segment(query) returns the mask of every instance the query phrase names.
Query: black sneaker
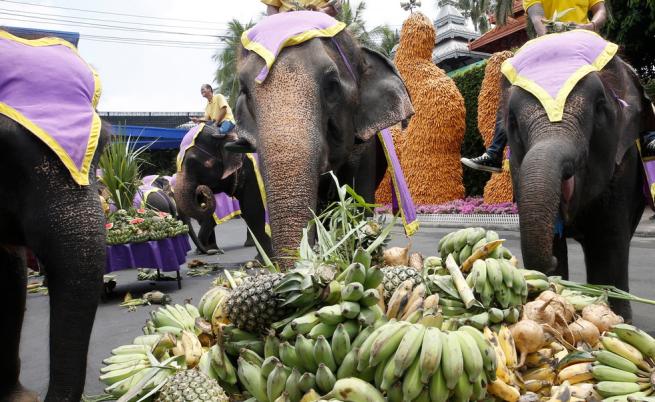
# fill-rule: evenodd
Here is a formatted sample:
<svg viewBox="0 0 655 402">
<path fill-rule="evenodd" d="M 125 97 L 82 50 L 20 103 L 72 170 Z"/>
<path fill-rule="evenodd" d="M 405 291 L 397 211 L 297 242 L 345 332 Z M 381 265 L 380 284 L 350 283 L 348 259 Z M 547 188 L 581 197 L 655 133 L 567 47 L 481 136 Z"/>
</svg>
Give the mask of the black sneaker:
<svg viewBox="0 0 655 402">
<path fill-rule="evenodd" d="M 642 153 L 642 157 L 645 158 L 655 157 L 655 139 L 647 143 L 643 148 Z"/>
<path fill-rule="evenodd" d="M 486 153 L 478 157 L 470 159 L 468 158 L 461 158 L 461 162 L 465 165 L 473 169 L 496 173 L 502 172 L 502 159 L 495 159 Z"/>
</svg>

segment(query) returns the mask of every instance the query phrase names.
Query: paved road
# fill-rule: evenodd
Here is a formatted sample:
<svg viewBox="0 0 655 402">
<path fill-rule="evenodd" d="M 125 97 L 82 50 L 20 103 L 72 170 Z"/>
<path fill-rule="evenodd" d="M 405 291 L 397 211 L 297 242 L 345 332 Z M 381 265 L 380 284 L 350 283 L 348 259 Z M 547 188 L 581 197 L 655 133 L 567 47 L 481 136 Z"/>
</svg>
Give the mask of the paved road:
<svg viewBox="0 0 655 402">
<path fill-rule="evenodd" d="M 145 292 L 156 289 L 169 293 L 177 304 L 190 297 L 196 302 L 210 286 L 212 277 L 196 278 L 187 277 L 183 270 L 183 289 L 178 291 L 175 282 L 137 282 L 134 271 L 119 272 L 118 285 L 111 300 L 102 304 L 98 310 L 90 347 L 85 393 L 90 395 L 102 393 L 103 386 L 97 378 L 102 361 L 114 347 L 131 342 L 134 337 L 142 334 L 141 329 L 152 307 L 142 307 L 132 313 L 117 306 L 127 290 L 137 297 Z M 29 295 L 21 349 L 22 369 L 21 380 L 23 384 L 45 396 L 48 380 L 48 340 L 47 335 L 49 319 L 48 297 L 40 295 Z M 655 238 L 634 238 L 631 247 L 631 284 L 633 293 L 648 298 L 655 299 L 655 273 L 652 268 L 655 257 Z M 217 233 L 218 243 L 224 247 L 226 254 L 219 257 L 203 257 L 199 259 L 211 262 L 232 263 L 245 261 L 254 257 L 255 249 L 241 247 L 245 238 L 245 226 L 242 220 L 233 220 L 221 226 Z M 424 228 L 413 239 L 413 249 L 427 255 L 436 254 L 436 246 L 439 238 L 453 229 Z M 637 304 L 633 306 L 635 323 L 651 333 L 655 332 L 655 306 Z M 580 247 L 576 242 L 570 242 L 569 253 L 572 280 L 584 282 L 584 265 Z M 520 244 L 517 232 L 501 232 L 501 237 L 508 239 L 506 246 L 520 258 Z M 400 230 L 396 230 L 392 245 L 405 245 L 406 241 Z M 190 254 L 189 258 L 197 258 Z"/>
</svg>

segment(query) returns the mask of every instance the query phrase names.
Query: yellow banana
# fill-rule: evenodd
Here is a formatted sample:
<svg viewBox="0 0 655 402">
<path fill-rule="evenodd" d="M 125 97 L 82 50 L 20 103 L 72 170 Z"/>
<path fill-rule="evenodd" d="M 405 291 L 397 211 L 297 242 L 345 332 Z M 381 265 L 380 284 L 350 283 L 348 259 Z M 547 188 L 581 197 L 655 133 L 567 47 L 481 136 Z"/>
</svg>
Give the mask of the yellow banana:
<svg viewBox="0 0 655 402">
<path fill-rule="evenodd" d="M 554 369 L 550 366 L 547 365 L 542 367 L 528 370 L 521 376 L 524 381 L 535 380 L 539 380 L 554 383 L 556 375 Z"/>
<path fill-rule="evenodd" d="M 180 341 L 182 345 L 184 352 L 185 359 L 187 368 L 192 368 L 196 366 L 199 362 L 203 352 L 201 343 L 195 333 L 186 330 L 182 332 Z"/>
<path fill-rule="evenodd" d="M 640 368 L 647 371 L 650 371 L 650 367 L 644 359 L 643 354 L 635 347 L 621 340 L 622 339 L 606 336 L 601 337 L 602 344 L 605 349 L 625 358 L 632 362 Z"/>
<path fill-rule="evenodd" d="M 578 363 L 573 365 L 566 367 L 559 372 L 557 377 L 560 383 L 567 381 L 571 384 L 575 384 L 593 379 L 592 368 L 592 363 Z"/>
<path fill-rule="evenodd" d="M 518 367 L 518 357 L 514 341 L 510 331 L 508 327 L 504 325 L 499 328 L 498 337 L 499 343 L 505 355 L 508 368 L 512 369 Z"/>
<path fill-rule="evenodd" d="M 405 308 L 404 307 L 409 299 L 408 296 L 412 290 L 413 284 L 412 280 L 407 280 L 400 285 L 393 294 L 390 299 L 387 305 L 386 315 L 389 319 L 393 318 L 397 318 L 401 311 L 401 307 Z"/>
<path fill-rule="evenodd" d="M 488 384 L 488 390 L 491 394 L 504 401 L 511 402 L 517 402 L 520 397 L 520 393 L 518 389 L 514 387 L 507 384 L 499 379 L 496 379 Z"/>
<path fill-rule="evenodd" d="M 495 352 L 496 358 L 496 376 L 502 381 L 506 383 L 511 383 L 511 376 L 510 371 L 506 363 L 506 357 L 501 346 L 498 338 L 494 332 L 486 326 L 483 330 L 483 334 L 492 346 Z"/>
</svg>

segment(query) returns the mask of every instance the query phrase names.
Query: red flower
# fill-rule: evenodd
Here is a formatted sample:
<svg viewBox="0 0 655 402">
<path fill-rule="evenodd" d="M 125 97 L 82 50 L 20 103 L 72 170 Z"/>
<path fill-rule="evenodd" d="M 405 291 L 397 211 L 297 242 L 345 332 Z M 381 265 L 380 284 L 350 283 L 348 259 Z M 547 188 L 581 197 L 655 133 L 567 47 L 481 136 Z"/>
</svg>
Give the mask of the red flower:
<svg viewBox="0 0 655 402">
<path fill-rule="evenodd" d="M 136 218 L 128 222 L 131 224 L 139 224 L 145 221 L 145 219 L 141 218 Z"/>
</svg>

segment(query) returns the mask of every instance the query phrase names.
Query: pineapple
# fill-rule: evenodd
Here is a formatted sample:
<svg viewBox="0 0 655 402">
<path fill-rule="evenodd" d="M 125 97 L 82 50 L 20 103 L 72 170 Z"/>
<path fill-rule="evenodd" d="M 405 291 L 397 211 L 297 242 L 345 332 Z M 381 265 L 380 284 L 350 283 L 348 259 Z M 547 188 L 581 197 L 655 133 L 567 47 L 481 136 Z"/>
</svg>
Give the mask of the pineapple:
<svg viewBox="0 0 655 402">
<path fill-rule="evenodd" d="M 290 309 L 281 307 L 283 302 L 275 292 L 274 289 L 282 280 L 285 274 L 276 273 L 249 277 L 243 283 L 233 290 L 226 302 L 225 311 L 229 319 L 234 325 L 240 329 L 255 333 L 262 332 L 270 327 L 271 324 L 286 317 L 292 313 Z"/>
<path fill-rule="evenodd" d="M 170 378 L 161 389 L 155 402 L 173 402 L 196 401 L 229 402 L 229 398 L 215 380 L 210 378 L 198 370 L 192 369 L 180 371 Z"/>
<path fill-rule="evenodd" d="M 384 286 L 384 297 L 385 301 L 388 301 L 393 293 L 400 284 L 409 279 L 413 280 L 415 286 L 423 282 L 421 273 L 412 267 L 400 266 L 396 266 L 392 267 L 385 267 L 381 269 L 384 274 L 383 284 Z"/>
</svg>

